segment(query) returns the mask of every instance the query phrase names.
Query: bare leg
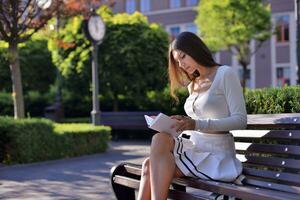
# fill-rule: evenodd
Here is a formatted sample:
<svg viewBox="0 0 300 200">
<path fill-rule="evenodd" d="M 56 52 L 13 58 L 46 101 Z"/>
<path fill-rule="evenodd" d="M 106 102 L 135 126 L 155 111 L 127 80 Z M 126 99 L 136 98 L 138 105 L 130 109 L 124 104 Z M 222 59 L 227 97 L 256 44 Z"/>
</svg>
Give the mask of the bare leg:
<svg viewBox="0 0 300 200">
<path fill-rule="evenodd" d="M 152 167 L 150 163 L 150 159 L 148 158 L 145 159 L 142 165 L 142 171 L 140 185 L 139 189 L 138 200 L 151 200 L 151 187 L 155 187 L 154 192 L 157 195 L 153 195 L 153 199 L 167 199 L 168 189 L 171 181 L 173 177 L 180 177 L 184 176 L 184 175 L 175 164 L 174 158 L 172 153 L 174 146 L 174 142 L 173 138 L 166 134 L 162 133 L 157 133 L 153 138 L 151 146 L 151 153 L 150 157 L 152 156 L 155 163 L 153 169 L 150 170 L 150 166 Z M 154 177 L 153 180 L 156 182 L 151 182 L 152 173 Z M 176 169 L 170 171 L 169 167 Z M 160 174 L 167 175 L 167 177 L 162 176 Z M 159 169 L 162 168 L 162 170 Z"/>
<path fill-rule="evenodd" d="M 140 184 L 138 196 L 137 200 L 151 200 L 151 195 L 150 178 L 150 159 L 148 158 L 146 158 L 143 163 L 142 166 L 142 171 Z"/>
<path fill-rule="evenodd" d="M 150 159 L 148 158 L 146 158 L 143 163 L 142 166 L 142 171 L 140 184 L 139 189 L 138 198 L 136 199 L 141 200 L 151 200 L 151 196 L 150 177 Z M 183 177 L 184 175 L 176 165 L 176 167 L 174 177 Z"/>
<path fill-rule="evenodd" d="M 174 143 L 174 139 L 170 135 L 163 133 L 158 133 L 153 136 L 152 140 L 150 158 L 150 176 L 151 194 L 152 200 L 166 200 L 168 195 L 168 190 L 171 182 L 176 173 L 176 166 L 173 154 Z"/>
</svg>

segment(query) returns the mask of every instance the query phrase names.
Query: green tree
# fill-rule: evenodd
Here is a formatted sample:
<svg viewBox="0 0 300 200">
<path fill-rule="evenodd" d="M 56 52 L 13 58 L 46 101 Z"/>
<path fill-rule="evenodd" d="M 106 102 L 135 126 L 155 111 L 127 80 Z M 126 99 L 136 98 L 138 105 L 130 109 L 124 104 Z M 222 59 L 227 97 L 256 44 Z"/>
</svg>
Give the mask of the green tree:
<svg viewBox="0 0 300 200">
<path fill-rule="evenodd" d="M 137 12 L 131 15 L 125 14 L 120 14 L 114 15 L 106 6 L 102 6 L 97 12 L 101 15 L 106 24 L 106 35 L 103 42 L 99 47 L 99 82 L 100 94 L 107 96 L 113 101 L 113 110 L 119 110 L 119 100 L 123 98 L 131 98 L 136 102 L 146 100 L 146 91 L 154 89 L 163 89 L 167 83 L 166 74 L 167 59 L 168 37 L 166 32 L 161 27 L 156 24 L 149 24 L 146 17 Z M 52 53 L 54 63 L 59 67 L 66 79 L 74 79 L 73 75 L 86 74 L 85 79 L 91 72 L 91 62 L 90 57 L 91 45 L 85 37 L 81 27 L 83 18 L 79 16 L 65 21 L 64 29 L 63 27 L 59 34 L 60 45 L 54 40 L 49 41 L 49 48 Z M 91 79 L 84 85 L 79 86 L 81 91 L 78 91 L 78 86 L 74 91 L 80 94 L 86 87 L 85 91 L 89 91 L 91 86 Z"/>
<path fill-rule="evenodd" d="M 0 40 L 6 42 L 8 45 L 8 49 L 7 60 L 8 60 L 11 73 L 12 87 L 12 93 L 14 105 L 14 118 L 23 118 L 25 115 L 23 92 L 23 88 L 21 75 L 18 45 L 26 41 L 46 24 L 48 20 L 59 13 L 61 13 L 68 16 L 80 13 L 88 13 L 90 8 L 93 4 L 100 5 L 103 0 L 71 0 L 67 1 L 59 0 L 48 1 L 40 0 L 0 0 Z M 114 0 L 107 0 L 107 4 L 113 4 Z M 47 10 L 42 10 L 43 8 Z"/>
<path fill-rule="evenodd" d="M 221 0 L 223 1 L 215 0 L 201 0 L 197 8 L 198 14 L 195 21 L 200 29 L 200 33 L 204 40 L 212 50 L 217 51 L 223 49 L 229 49 L 236 57 L 243 70 L 243 74 L 242 85 L 245 92 L 246 78 L 246 73 L 247 67 L 250 63 L 251 57 L 263 43 L 266 40 L 271 36 L 271 21 L 270 4 L 265 3 L 261 0 Z M 255 40 L 256 45 L 254 50 L 251 50 L 250 44 L 251 40 Z"/>
<path fill-rule="evenodd" d="M 41 93 L 45 93 L 49 91 L 50 85 L 54 83 L 55 77 L 55 66 L 52 64 L 51 55 L 47 48 L 47 40 L 39 38 L 32 38 L 20 46 L 19 51 L 20 63 L 22 71 L 22 83 L 24 91 L 24 94 L 29 91 L 37 91 Z M 10 74 L 8 66 L 8 62 L 6 59 L 6 48 L 0 48 L 0 91 L 4 91 L 11 92 L 11 83 Z"/>
<path fill-rule="evenodd" d="M 0 6 L 0 40 L 4 41 L 8 44 L 8 48 L 7 59 L 8 60 L 11 73 L 12 87 L 12 93 L 14 105 L 14 114 L 15 118 L 21 118 L 25 116 L 24 104 L 23 95 L 23 91 L 21 77 L 20 62 L 19 58 L 18 45 L 24 42 L 30 38 L 35 32 L 42 28 L 47 21 L 51 16 L 50 9 L 48 13 L 48 11 L 42 12 L 41 8 L 38 7 L 37 2 L 33 0 L 19 1 L 2 0 Z"/>
</svg>

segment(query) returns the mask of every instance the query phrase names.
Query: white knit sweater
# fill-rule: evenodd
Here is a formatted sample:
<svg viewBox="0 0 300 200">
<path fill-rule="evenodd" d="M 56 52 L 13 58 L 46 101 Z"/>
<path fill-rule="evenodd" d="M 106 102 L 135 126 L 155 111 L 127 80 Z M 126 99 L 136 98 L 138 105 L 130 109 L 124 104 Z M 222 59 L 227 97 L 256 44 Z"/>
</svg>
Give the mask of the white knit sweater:
<svg viewBox="0 0 300 200">
<path fill-rule="evenodd" d="M 195 129 L 202 132 L 212 132 L 227 131 L 237 129 L 245 129 L 247 122 L 247 116 L 244 99 L 240 82 L 238 76 L 231 67 L 227 66 L 220 66 L 217 70 L 215 77 L 210 87 L 207 91 L 199 93 L 193 92 L 192 94 L 189 88 L 190 96 L 186 100 L 184 107 L 186 114 L 196 121 L 196 125 Z"/>
</svg>

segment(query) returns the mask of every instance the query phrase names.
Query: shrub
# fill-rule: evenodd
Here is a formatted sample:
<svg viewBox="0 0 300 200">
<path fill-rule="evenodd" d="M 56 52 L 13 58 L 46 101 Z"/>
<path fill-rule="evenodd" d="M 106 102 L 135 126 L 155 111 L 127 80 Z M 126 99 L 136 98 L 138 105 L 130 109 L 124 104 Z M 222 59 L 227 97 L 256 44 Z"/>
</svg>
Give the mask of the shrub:
<svg viewBox="0 0 300 200">
<path fill-rule="evenodd" d="M 2 162 L 7 163 L 24 163 L 50 159 L 54 159 L 58 157 L 53 151 L 55 148 L 55 139 L 53 136 L 53 125 L 50 121 L 43 119 L 29 119 L 15 120 L 9 117 L 0 117 L 0 127 L 1 153 Z"/>
<path fill-rule="evenodd" d="M 0 161 L 7 164 L 36 162 L 39 161 L 64 158 L 105 151 L 107 147 L 107 143 L 110 138 L 110 127 L 97 127 L 87 124 L 54 124 L 50 121 L 45 119 L 24 119 L 16 120 L 10 117 L 0 117 Z"/>
<path fill-rule="evenodd" d="M 4 115 L 13 116 L 14 112 L 13 100 L 12 99 L 11 93 L 4 92 L 0 92 L 0 115 Z"/>
<path fill-rule="evenodd" d="M 26 114 L 26 116 L 33 117 L 40 117 L 44 116 L 44 110 L 50 103 L 50 98 L 46 95 L 48 94 L 41 94 L 40 92 L 36 91 L 27 91 L 24 95 L 24 99 Z M 0 115 L 5 116 L 13 116 L 14 114 L 14 109 L 13 100 L 11 95 L 12 94 L 4 91 L 0 93 Z"/>
<path fill-rule="evenodd" d="M 60 152 L 63 157 L 72 157 L 87 154 L 97 153 L 105 151 L 107 149 L 108 143 L 107 143 L 110 139 L 110 133 L 111 129 L 109 127 L 99 126 L 94 126 L 90 124 L 77 124 L 55 124 L 55 133 L 57 133 L 59 137 Z"/>
<path fill-rule="evenodd" d="M 247 109 L 248 114 L 261 114 L 284 113 L 289 113 L 300 112 L 300 86 L 288 86 L 281 88 L 268 88 L 249 90 L 246 91 L 246 99 L 245 97 Z"/>
</svg>

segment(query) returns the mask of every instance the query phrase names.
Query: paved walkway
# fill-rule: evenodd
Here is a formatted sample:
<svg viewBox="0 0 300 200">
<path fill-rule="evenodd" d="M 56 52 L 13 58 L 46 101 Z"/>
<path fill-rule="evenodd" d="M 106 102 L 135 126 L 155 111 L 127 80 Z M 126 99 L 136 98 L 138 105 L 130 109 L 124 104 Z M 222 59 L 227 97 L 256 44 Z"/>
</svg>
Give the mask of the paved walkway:
<svg viewBox="0 0 300 200">
<path fill-rule="evenodd" d="M 33 199 L 43 200 L 56 199 L 86 199 L 109 200 L 115 199 L 113 195 L 109 182 L 110 168 L 114 165 L 123 161 L 127 161 L 140 164 L 149 153 L 150 142 L 134 141 L 124 141 L 120 142 L 111 142 L 109 150 L 106 153 L 61 160 L 43 162 L 31 164 L 0 167 L 0 199 L 18 200 Z"/>
</svg>

